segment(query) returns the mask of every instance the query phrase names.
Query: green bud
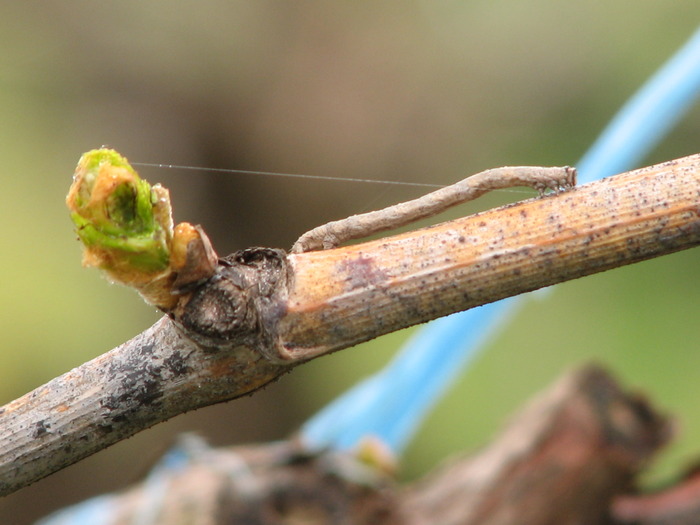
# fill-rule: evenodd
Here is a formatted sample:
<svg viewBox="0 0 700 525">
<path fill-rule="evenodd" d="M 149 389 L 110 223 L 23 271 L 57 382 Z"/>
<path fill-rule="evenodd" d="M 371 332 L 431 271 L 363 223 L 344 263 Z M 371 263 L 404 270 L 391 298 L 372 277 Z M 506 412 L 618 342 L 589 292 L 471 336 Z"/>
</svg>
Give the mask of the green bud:
<svg viewBox="0 0 700 525">
<path fill-rule="evenodd" d="M 91 150 L 82 156 L 76 169 L 73 182 L 66 201 L 71 213 L 71 217 L 77 228 L 77 233 L 85 248 L 85 264 L 98 267 L 109 272 L 122 271 L 127 267 L 136 272 L 155 273 L 164 271 L 169 265 L 169 243 L 172 236 L 172 223 L 168 193 L 161 187 L 152 188 L 147 181 L 141 179 L 124 157 L 109 149 Z"/>
<path fill-rule="evenodd" d="M 124 157 L 111 149 L 97 149 L 84 154 L 79 161 L 66 202 L 78 235 L 84 246 L 83 264 L 103 269 L 112 280 L 136 288 L 146 301 L 166 311 L 173 309 L 183 291 L 208 279 L 216 270 L 218 258 L 203 230 L 198 226 L 182 223 L 173 229 L 169 191 L 158 184 L 151 187 L 147 181 L 142 180 Z"/>
</svg>

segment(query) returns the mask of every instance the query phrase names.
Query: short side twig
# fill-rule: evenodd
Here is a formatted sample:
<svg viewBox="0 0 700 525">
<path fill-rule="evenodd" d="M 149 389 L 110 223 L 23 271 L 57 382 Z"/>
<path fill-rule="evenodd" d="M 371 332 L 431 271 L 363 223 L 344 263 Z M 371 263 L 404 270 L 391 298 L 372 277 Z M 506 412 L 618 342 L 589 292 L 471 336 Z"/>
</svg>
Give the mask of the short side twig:
<svg viewBox="0 0 700 525">
<path fill-rule="evenodd" d="M 298 253 L 321 249 L 332 249 L 349 240 L 364 238 L 379 232 L 395 229 L 423 218 L 434 216 L 453 206 L 473 200 L 488 192 L 500 189 L 522 186 L 532 187 L 542 194 L 547 188 L 556 191 L 572 188 L 575 184 L 576 172 L 574 168 L 568 167 L 503 167 L 484 171 L 466 178 L 456 183 L 413 200 L 401 203 L 379 210 L 353 216 L 328 223 L 313 229 L 301 236 L 292 247 L 291 253 Z"/>
</svg>

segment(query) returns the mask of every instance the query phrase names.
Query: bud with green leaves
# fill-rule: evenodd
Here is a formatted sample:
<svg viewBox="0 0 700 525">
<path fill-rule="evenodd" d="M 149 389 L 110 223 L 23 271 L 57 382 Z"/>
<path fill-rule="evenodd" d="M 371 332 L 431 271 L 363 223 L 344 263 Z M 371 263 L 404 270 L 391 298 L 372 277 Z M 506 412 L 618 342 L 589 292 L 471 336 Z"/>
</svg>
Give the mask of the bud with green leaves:
<svg viewBox="0 0 700 525">
<path fill-rule="evenodd" d="M 106 272 L 110 279 L 136 288 L 148 302 L 166 311 L 174 308 L 182 285 L 204 280 L 213 274 L 217 258 L 201 228 L 183 222 L 173 231 L 169 191 L 158 184 L 152 187 L 147 181 L 141 179 L 125 158 L 114 150 L 103 148 L 87 152 L 80 159 L 66 201 L 79 238 L 84 246 L 83 265 L 97 267 Z"/>
</svg>

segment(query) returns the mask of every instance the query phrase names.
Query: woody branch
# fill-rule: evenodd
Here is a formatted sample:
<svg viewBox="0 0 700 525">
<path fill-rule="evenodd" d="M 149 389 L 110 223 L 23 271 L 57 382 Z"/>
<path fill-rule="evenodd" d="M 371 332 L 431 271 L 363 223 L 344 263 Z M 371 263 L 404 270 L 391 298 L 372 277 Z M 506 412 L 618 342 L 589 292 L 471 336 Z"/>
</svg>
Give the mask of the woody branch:
<svg viewBox="0 0 700 525">
<path fill-rule="evenodd" d="M 211 279 L 182 288 L 175 307 L 166 308 L 168 315 L 130 341 L 0 408 L 0 494 L 7 494 L 155 424 L 187 411 L 249 394 L 305 361 L 405 327 L 545 286 L 699 245 L 700 158 L 699 154 L 605 179 L 564 193 L 534 199 L 413 232 L 328 251 L 286 255 L 282 250 L 248 249 L 221 260 Z"/>
</svg>

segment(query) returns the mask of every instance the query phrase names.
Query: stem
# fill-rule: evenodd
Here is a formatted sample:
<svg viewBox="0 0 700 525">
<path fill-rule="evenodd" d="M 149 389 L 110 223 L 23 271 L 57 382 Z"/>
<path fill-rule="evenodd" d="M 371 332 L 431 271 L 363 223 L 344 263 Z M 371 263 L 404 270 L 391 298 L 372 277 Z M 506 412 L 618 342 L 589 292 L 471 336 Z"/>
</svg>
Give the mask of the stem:
<svg viewBox="0 0 700 525">
<path fill-rule="evenodd" d="M 309 359 L 433 318 L 548 285 L 700 245 L 700 154 L 616 176 L 563 193 L 512 205 L 410 233 L 340 249 L 285 256 L 280 250 L 252 249 L 235 254 L 222 261 L 211 280 L 182 295 L 176 309 L 152 327 L 130 341 L 0 408 L 0 494 L 7 494 L 174 415 L 248 394 Z"/>
<path fill-rule="evenodd" d="M 416 231 L 340 249 L 289 255 L 294 277 L 284 318 L 280 321 L 278 347 L 281 358 L 291 360 L 306 359 L 365 341 L 386 333 L 535 289 L 691 247 L 700 243 L 699 195 L 700 191 L 700 154 L 589 183 L 568 192 L 522 202 Z"/>
</svg>

